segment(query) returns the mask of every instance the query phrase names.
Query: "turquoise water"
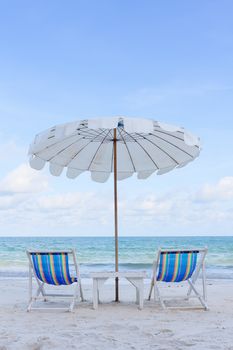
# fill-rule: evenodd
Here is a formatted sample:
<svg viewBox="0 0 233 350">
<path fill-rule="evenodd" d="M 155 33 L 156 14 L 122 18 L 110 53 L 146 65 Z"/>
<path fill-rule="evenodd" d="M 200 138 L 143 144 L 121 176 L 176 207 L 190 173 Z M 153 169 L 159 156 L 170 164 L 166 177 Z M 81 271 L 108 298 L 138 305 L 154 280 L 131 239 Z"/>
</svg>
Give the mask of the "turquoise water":
<svg viewBox="0 0 233 350">
<path fill-rule="evenodd" d="M 89 272 L 103 270 L 114 270 L 114 239 L 111 237 L 35 237 L 31 238 L 27 237 L 0 237 L 0 277 L 8 277 L 10 276 L 27 277 L 27 258 L 25 252 L 26 249 L 61 249 L 74 248 L 76 249 L 81 272 L 83 276 L 87 276 Z M 233 279 L 233 237 L 119 237 L 119 269 L 124 270 L 139 269 L 151 271 L 151 266 L 154 259 L 156 251 L 159 247 L 200 247 L 207 246 L 209 250 L 207 257 L 207 277 L 214 278 L 228 278 Z"/>
</svg>

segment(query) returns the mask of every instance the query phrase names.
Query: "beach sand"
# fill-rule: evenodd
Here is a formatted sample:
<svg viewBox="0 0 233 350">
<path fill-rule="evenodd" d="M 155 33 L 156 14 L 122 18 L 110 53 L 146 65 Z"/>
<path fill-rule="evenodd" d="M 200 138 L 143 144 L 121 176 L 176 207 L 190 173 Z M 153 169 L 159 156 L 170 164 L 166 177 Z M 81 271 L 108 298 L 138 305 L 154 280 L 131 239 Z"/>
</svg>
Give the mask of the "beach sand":
<svg viewBox="0 0 233 350">
<path fill-rule="evenodd" d="M 84 350 L 95 349 L 120 349 L 124 350 L 133 349 L 174 349 L 233 349 L 233 280 L 208 280 L 207 286 L 209 311 L 197 310 L 162 310 L 156 303 L 146 301 L 142 311 L 138 310 L 134 303 L 135 293 L 134 289 L 125 282 L 121 287 L 121 296 L 122 302 L 118 304 L 112 302 L 114 288 L 113 284 L 106 284 L 100 296 L 104 303 L 100 304 L 98 310 L 92 310 L 92 285 L 90 280 L 83 281 L 84 293 L 86 301 L 77 305 L 74 314 L 62 311 L 38 311 L 26 312 L 28 293 L 27 279 L 15 279 L 1 278 L 0 283 L 0 349 L 32 349 L 36 350 L 43 349 L 80 349 Z M 185 286 L 179 286 L 172 289 L 167 287 L 161 291 L 174 295 L 185 292 Z M 145 286 L 145 297 L 149 289 L 148 282 Z"/>
</svg>

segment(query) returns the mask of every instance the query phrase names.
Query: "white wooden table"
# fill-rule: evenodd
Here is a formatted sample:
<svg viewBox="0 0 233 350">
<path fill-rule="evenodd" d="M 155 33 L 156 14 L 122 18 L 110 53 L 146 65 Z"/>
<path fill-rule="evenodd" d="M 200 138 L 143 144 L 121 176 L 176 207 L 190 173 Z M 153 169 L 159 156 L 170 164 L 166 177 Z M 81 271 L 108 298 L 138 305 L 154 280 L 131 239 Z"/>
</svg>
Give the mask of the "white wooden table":
<svg viewBox="0 0 233 350">
<path fill-rule="evenodd" d="M 96 309 L 98 308 L 99 298 L 99 291 L 100 289 L 109 278 L 124 278 L 126 279 L 135 287 L 136 291 L 136 304 L 140 305 L 139 306 L 139 310 L 143 308 L 144 293 L 144 286 L 143 279 L 146 278 L 146 272 L 142 271 L 134 271 L 126 272 L 128 271 L 124 272 L 98 272 L 90 273 L 90 276 L 93 280 L 93 308 Z"/>
</svg>

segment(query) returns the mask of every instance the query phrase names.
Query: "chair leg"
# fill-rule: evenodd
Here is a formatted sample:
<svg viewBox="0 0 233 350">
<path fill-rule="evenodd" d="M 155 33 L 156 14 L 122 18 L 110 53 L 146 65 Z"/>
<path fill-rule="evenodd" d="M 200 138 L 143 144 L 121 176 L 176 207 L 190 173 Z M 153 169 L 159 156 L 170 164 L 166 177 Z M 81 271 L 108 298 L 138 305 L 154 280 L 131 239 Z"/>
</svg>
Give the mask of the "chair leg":
<svg viewBox="0 0 233 350">
<path fill-rule="evenodd" d="M 203 298 L 205 301 L 205 302 L 207 301 L 206 286 L 206 279 L 205 268 L 205 264 L 203 261 L 202 270 L 202 280 L 203 294 Z"/>
<path fill-rule="evenodd" d="M 78 281 L 75 287 L 74 294 L 74 295 L 70 304 L 69 311 L 72 312 L 73 312 L 73 311 L 77 297 L 79 293 L 80 287 Z"/>
<path fill-rule="evenodd" d="M 29 302 L 27 308 L 27 312 L 30 312 L 33 302 L 34 301 L 32 295 L 32 286 L 30 282 L 29 287 L 30 285 L 29 290 Z"/>
<path fill-rule="evenodd" d="M 190 285 L 190 289 L 191 288 L 198 298 L 204 309 L 207 310 L 209 309 L 204 299 L 198 292 L 195 286 L 194 287 L 194 283 L 192 283 L 189 279 L 188 281 Z"/>
<path fill-rule="evenodd" d="M 28 313 L 30 311 L 32 303 L 32 273 L 31 266 L 29 266 L 29 301 L 27 309 Z"/>
<path fill-rule="evenodd" d="M 33 301 L 33 300 L 32 298 L 28 305 L 27 310 L 27 312 L 30 312 L 32 307 Z"/>
<path fill-rule="evenodd" d="M 154 289 L 154 300 L 156 301 L 158 300 L 163 309 L 167 309 L 166 308 L 165 304 L 160 294 L 160 293 L 157 282 L 153 277 L 151 281 L 149 296 L 148 297 L 148 302 L 151 298 L 152 292 Z"/>
<path fill-rule="evenodd" d="M 43 300 L 46 301 L 47 301 L 46 297 L 46 293 L 44 289 L 44 283 L 40 283 L 39 285 L 38 283 L 37 297 L 41 294 L 43 296 Z"/>
<path fill-rule="evenodd" d="M 154 281 L 152 277 L 151 281 L 149 294 L 148 299 L 149 301 L 151 299 L 152 289 L 153 291 Z"/>
<path fill-rule="evenodd" d="M 81 281 L 80 279 L 79 282 L 79 291 L 80 297 L 82 302 L 85 301 L 83 294 L 82 286 Z"/>
<path fill-rule="evenodd" d="M 164 302 L 162 297 L 161 296 L 158 286 L 157 282 L 155 280 L 154 285 L 154 297 L 155 301 L 158 300 L 160 304 L 163 309 L 166 309 L 166 306 Z"/>
<path fill-rule="evenodd" d="M 35 296 L 33 296 L 32 291 L 32 272 L 30 268 L 29 271 L 29 303 L 27 309 L 27 310 L 29 313 L 31 309 L 33 304 L 37 299 L 41 292 L 42 296 L 44 293 L 43 284 L 40 284 L 37 280 L 38 284 L 38 287 Z"/>
<path fill-rule="evenodd" d="M 189 300 L 192 290 L 191 286 L 189 286 L 187 294 L 185 299 L 188 300 Z"/>
<path fill-rule="evenodd" d="M 41 293 L 43 297 L 43 301 L 46 302 L 49 300 L 46 298 L 46 293 L 44 287 L 44 283 L 42 283 L 41 286 Z"/>
</svg>

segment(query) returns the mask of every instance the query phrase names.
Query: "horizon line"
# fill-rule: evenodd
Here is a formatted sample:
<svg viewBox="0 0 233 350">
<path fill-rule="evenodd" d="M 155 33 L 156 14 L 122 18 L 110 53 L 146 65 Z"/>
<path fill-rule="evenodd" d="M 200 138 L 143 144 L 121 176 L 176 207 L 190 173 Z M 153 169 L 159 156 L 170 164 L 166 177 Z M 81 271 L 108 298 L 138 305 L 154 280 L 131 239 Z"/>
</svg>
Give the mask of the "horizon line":
<svg viewBox="0 0 233 350">
<path fill-rule="evenodd" d="M 113 235 L 104 236 L 102 235 L 88 235 L 84 236 L 72 235 L 56 235 L 58 236 L 51 235 L 41 236 L 35 235 L 29 236 L 13 235 L 5 236 L 0 235 L 0 238 L 115 238 L 115 236 Z M 118 238 L 143 238 L 141 237 L 148 238 L 158 238 L 156 237 L 163 238 L 183 237 L 233 237 L 233 233 L 232 235 L 222 235 L 218 234 L 206 235 L 202 235 L 198 234 L 200 235 L 173 235 L 149 236 L 145 235 L 142 236 L 138 235 L 122 236 L 118 236 Z"/>
</svg>

